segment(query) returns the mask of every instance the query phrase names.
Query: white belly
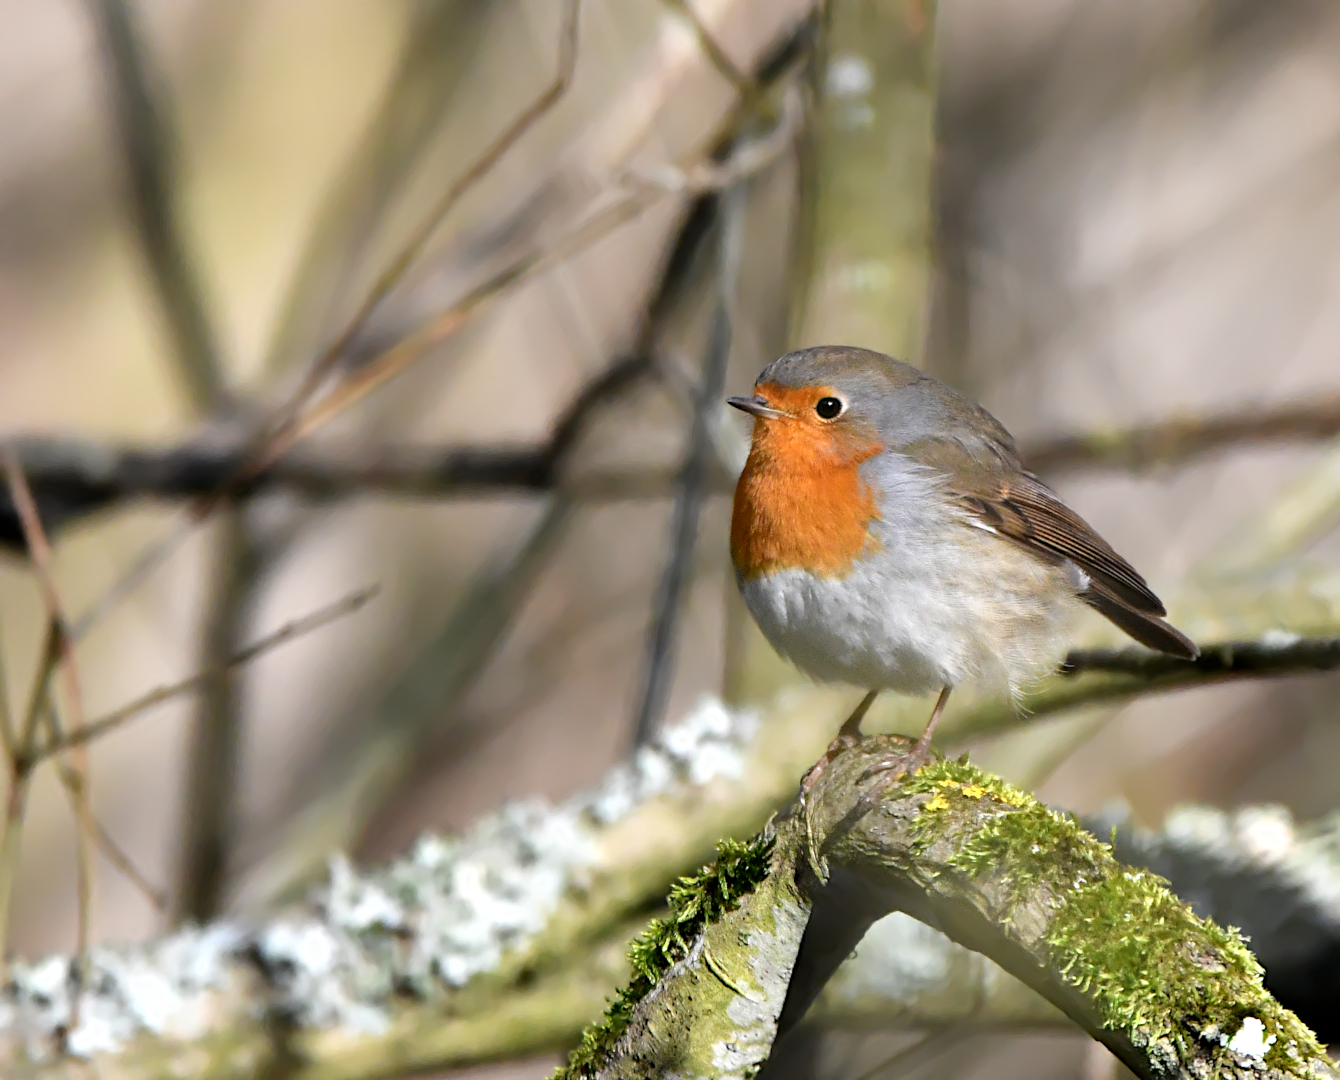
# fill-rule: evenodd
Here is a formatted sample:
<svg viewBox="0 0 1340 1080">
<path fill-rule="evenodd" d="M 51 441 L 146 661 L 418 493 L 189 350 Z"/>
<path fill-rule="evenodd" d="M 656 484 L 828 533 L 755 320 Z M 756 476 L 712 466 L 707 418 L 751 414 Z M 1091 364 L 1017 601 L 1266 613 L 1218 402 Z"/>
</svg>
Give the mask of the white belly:
<svg viewBox="0 0 1340 1080">
<path fill-rule="evenodd" d="M 897 536 L 881 523 L 875 526 L 883 547 L 842 578 L 824 578 L 793 568 L 743 581 L 740 586 L 747 607 L 774 648 L 816 680 L 919 695 L 981 679 L 1016 693 L 1023 684 L 1054 668 L 1066 651 L 1070 623 L 1083 606 L 1073 594 L 1065 568 L 1049 566 L 998 537 L 954 522 L 952 541 L 925 545 L 926 536 Z"/>
</svg>

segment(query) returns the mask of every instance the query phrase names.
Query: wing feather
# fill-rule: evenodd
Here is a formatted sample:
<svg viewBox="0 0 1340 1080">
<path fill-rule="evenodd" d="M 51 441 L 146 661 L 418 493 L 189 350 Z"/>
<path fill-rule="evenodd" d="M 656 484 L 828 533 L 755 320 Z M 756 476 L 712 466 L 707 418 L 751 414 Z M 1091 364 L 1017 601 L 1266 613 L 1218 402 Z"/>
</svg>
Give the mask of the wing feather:
<svg viewBox="0 0 1340 1080">
<path fill-rule="evenodd" d="M 1140 574 L 1038 478 L 1024 469 L 1007 437 L 967 439 L 936 437 L 920 440 L 898 450 L 939 474 L 945 492 L 974 519 L 972 523 L 986 528 L 1051 562 L 1071 562 L 1089 581 L 1077 595 L 1137 641 L 1157 650 L 1190 659 L 1199 654 L 1195 644 L 1163 620 L 1167 609 Z"/>
</svg>

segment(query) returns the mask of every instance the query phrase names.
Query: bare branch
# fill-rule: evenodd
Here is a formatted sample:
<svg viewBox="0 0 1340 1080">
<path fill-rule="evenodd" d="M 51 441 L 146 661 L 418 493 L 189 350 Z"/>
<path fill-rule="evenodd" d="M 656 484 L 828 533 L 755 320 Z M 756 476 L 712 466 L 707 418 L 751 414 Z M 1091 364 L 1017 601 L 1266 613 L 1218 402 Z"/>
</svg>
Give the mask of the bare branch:
<svg viewBox="0 0 1340 1080">
<path fill-rule="evenodd" d="M 750 101 L 757 93 L 758 87 L 754 80 L 737 66 L 722 49 L 711 32 L 702 22 L 690 0 L 662 0 L 663 4 L 683 17 L 693 29 L 703 52 L 713 67 L 736 91 L 744 102 Z"/>
<path fill-rule="evenodd" d="M 283 408 L 258 457 L 260 466 L 291 445 L 294 428 L 309 401 L 342 358 L 345 351 L 379 305 L 420 255 L 436 228 L 465 193 L 486 176 L 527 131 L 557 104 L 572 83 L 577 58 L 580 0 L 565 0 L 561 17 L 558 69 L 553 80 L 461 175 L 445 191 L 395 257 L 388 264 L 350 321 L 315 361 L 287 405 Z M 453 320 L 446 320 L 451 329 L 438 328 L 437 334 L 428 337 L 435 341 L 456 327 Z"/>
<path fill-rule="evenodd" d="M 231 503 L 218 518 L 214 545 L 207 558 L 207 597 L 200 646 L 200 668 L 208 674 L 202 680 L 190 726 L 188 761 L 183 780 L 183 813 L 174 899 L 177 918 L 203 922 L 215 916 L 222 898 L 231 853 L 242 740 L 241 688 L 227 659 L 238 650 L 242 633 L 254 607 L 265 563 L 245 506 Z"/>
<path fill-rule="evenodd" d="M 195 260 L 190 253 L 178 217 L 175 168 L 176 141 L 169 97 L 147 52 L 127 0 L 89 0 L 105 64 L 122 154 L 129 182 L 130 206 L 139 244 L 153 280 L 173 344 L 182 384 L 197 415 L 214 414 L 228 399 L 221 351 L 209 315 Z"/>
<path fill-rule="evenodd" d="M 289 622 L 231 657 L 224 668 L 198 672 L 178 682 L 156 688 L 109 713 L 89 722 L 78 732 L 71 732 L 41 747 L 36 756 L 43 759 L 80 745 L 92 742 L 114 731 L 152 708 L 199 689 L 208 680 L 227 670 L 234 670 L 286 643 L 310 633 L 358 610 L 377 594 L 376 586 L 362 589 L 312 613 Z"/>
<path fill-rule="evenodd" d="M 404 774 L 425 738 L 441 739 L 445 727 L 459 723 L 459 705 L 542 568 L 564 537 L 582 480 L 567 481 L 569 456 L 601 409 L 658 371 L 651 358 L 681 304 L 698 284 L 699 253 L 711 237 L 709 208 L 702 202 L 687 215 L 675 243 L 668 250 L 656 288 L 651 292 L 634 353 L 613 363 L 576 393 L 536 457 L 539 474 L 559 486 L 526 539 L 485 566 L 400 674 L 387 685 L 378 702 L 358 710 L 372 720 L 358 725 L 364 733 L 351 747 L 340 747 L 309 784 L 312 790 L 281 840 L 251 873 L 240 892 L 252 905 L 290 894 L 296 883 L 306 882 L 332 847 L 352 846 L 372 813 Z"/>
<path fill-rule="evenodd" d="M 54 718 L 47 687 L 56 666 L 62 673 L 75 732 L 84 727 L 83 697 L 76 658 L 51 570 L 51 549 L 32 494 L 11 446 L 4 447 L 3 458 L 10 496 L 18 513 L 35 576 L 41 592 L 49 629 L 46 656 L 40 666 L 22 744 L 10 761 L 11 777 L 10 802 L 16 813 L 6 819 L 6 831 L 13 829 L 15 838 L 14 865 L 5 867 L 7 875 L 17 870 L 17 842 L 32 763 L 26 760 L 37 730 L 37 718 L 41 713 Z M 78 904 L 77 953 L 83 959 L 88 951 L 93 900 L 94 876 L 91 848 L 96 832 L 90 801 L 88 759 L 83 747 L 73 751 L 65 768 L 66 785 L 76 823 L 77 891 Z M 71 1011 L 77 1019 L 80 997 L 77 993 Z M 0 881 L 0 890 L 12 889 L 12 880 Z M 77 986 L 83 988 L 82 972 Z"/>
<path fill-rule="evenodd" d="M 1273 444 L 1317 442 L 1340 436 L 1340 396 L 1333 394 L 1269 408 L 1254 407 L 1208 416 L 1180 416 L 1130 428 L 1063 435 L 1036 441 L 1021 452 L 1031 469 L 1050 474 L 1074 471 L 1142 470 L 1179 467 L 1213 453 Z"/>
<path fill-rule="evenodd" d="M 1340 637 L 1305 638 L 1280 632 L 1257 641 L 1218 642 L 1203 646 L 1200 657 L 1193 661 L 1185 661 L 1138 647 L 1071 651 L 1061 669 L 1061 675 L 1070 676 L 1085 672 L 1101 672 L 1139 677 L 1148 680 L 1175 678 L 1214 680 L 1330 671 L 1340 667 Z"/>
<path fill-rule="evenodd" d="M 1329 636 L 1309 638 L 1279 631 L 1266 631 L 1258 641 L 1211 642 L 1201 645 L 1202 655 L 1195 661 L 1182 661 L 1136 647 L 1110 650 L 1078 650 L 1071 653 L 1061 671 L 1024 697 L 1023 706 L 1028 717 L 1050 715 L 1083 705 L 1125 701 L 1140 695 L 1184 689 L 1245 679 L 1284 677 L 1340 670 L 1340 638 Z M 983 702 L 947 717 L 942 729 L 951 744 L 1011 728 L 1019 722 L 1019 713 L 1000 702 Z"/>
<path fill-rule="evenodd" d="M 706 497 L 709 468 L 715 458 L 709 427 L 723 394 L 730 351 L 747 195 L 744 185 L 736 185 L 723 195 L 720 214 L 716 278 L 716 300 L 702 372 L 694 394 L 686 451 L 676 485 L 676 499 L 670 532 L 670 554 L 655 598 L 648 637 L 642 696 L 634 721 L 631 743 L 634 749 L 649 742 L 667 704 L 674 667 L 674 651 L 680 615 L 689 585 L 702 505 Z"/>
</svg>

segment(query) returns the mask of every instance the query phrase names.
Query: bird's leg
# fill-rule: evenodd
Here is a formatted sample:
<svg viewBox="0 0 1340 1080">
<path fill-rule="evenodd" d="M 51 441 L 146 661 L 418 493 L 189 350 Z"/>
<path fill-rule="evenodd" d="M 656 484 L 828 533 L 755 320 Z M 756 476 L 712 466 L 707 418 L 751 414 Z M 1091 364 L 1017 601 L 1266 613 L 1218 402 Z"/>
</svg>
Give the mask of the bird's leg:
<svg viewBox="0 0 1340 1080">
<path fill-rule="evenodd" d="M 802 778 L 799 791 L 799 808 L 804 817 L 807 832 L 808 852 L 811 867 L 821 881 L 827 881 L 826 862 L 819 853 L 807 804 L 807 797 L 814 784 L 827 766 L 841 751 L 855 744 L 861 738 L 860 725 L 878 695 L 879 690 L 870 690 L 845 721 L 821 758 L 812 765 Z"/>
<path fill-rule="evenodd" d="M 842 750 L 855 744 L 860 738 L 860 725 L 878 695 L 879 690 L 870 690 L 841 726 L 837 734 L 830 743 L 825 753 L 806 773 L 802 779 L 800 787 L 801 804 L 823 770 Z"/>
<path fill-rule="evenodd" d="M 879 690 L 871 690 L 865 696 L 846 720 L 842 724 L 837 735 L 829 747 L 830 752 L 839 745 L 848 745 L 861 738 L 860 725 L 878 695 Z"/>
<path fill-rule="evenodd" d="M 912 773 L 932 760 L 931 743 L 934 731 L 943 713 L 952 688 L 946 685 L 941 691 L 921 737 L 907 753 L 893 754 L 883 761 L 868 768 L 861 778 L 863 783 L 878 775 L 888 777 L 880 787 L 880 791 L 899 776 Z"/>
<path fill-rule="evenodd" d="M 946 685 L 941 691 L 925 728 L 920 738 L 911 752 L 911 756 L 921 761 L 929 760 L 930 747 L 933 733 L 943 713 L 952 688 Z"/>
</svg>

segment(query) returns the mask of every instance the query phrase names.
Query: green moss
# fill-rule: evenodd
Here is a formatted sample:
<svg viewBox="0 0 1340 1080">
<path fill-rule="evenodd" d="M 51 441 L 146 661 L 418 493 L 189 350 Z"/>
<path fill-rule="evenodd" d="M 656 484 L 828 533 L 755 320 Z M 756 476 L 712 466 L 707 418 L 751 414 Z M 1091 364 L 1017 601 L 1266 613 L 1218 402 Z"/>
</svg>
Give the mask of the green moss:
<svg viewBox="0 0 1340 1080">
<path fill-rule="evenodd" d="M 568 1064 L 556 1073 L 554 1080 L 588 1080 L 596 1075 L 600 1062 L 627 1027 L 636 1006 L 673 964 L 684 957 L 703 928 L 738 906 L 741 897 L 752 892 L 767 876 L 775 838 L 768 831 L 747 842 L 724 840 L 717 845 L 718 860 L 695 875 L 683 877 L 671 887 L 667 901 L 668 917 L 652 920 L 644 932 L 630 945 L 628 956 L 634 972 L 629 983 L 610 1004 L 603 1019 L 587 1028 L 578 1046 L 570 1054 Z"/>
<path fill-rule="evenodd" d="M 1111 846 L 1096 839 L 1071 817 L 1049 809 L 1030 796 L 960 760 L 930 764 L 895 788 L 897 798 L 926 793 L 915 826 L 920 844 L 949 839 L 967 828 L 948 864 L 976 879 L 1005 872 L 1006 902 L 1011 911 L 1043 885 L 1050 891 L 1052 909 L 1045 938 L 1051 961 L 1064 978 L 1094 1000 L 1107 1027 L 1123 1031 L 1140 1046 L 1170 1039 L 1183 1061 L 1191 1055 L 1188 1035 L 1226 1043 L 1248 1016 L 1256 1017 L 1275 1040 L 1267 1054 L 1267 1064 L 1289 1070 L 1322 1052 L 1312 1032 L 1264 990 L 1261 968 L 1237 931 L 1198 918 L 1156 874 L 1124 867 L 1113 857 Z"/>
<path fill-rule="evenodd" d="M 1187 1032 L 1225 1041 L 1238 1031 L 1246 1017 L 1256 1017 L 1274 1041 L 1266 1056 L 1267 1065 L 1293 1072 L 1323 1052 L 1313 1033 L 1264 989 L 1260 965 L 1237 931 L 1199 918 L 1169 890 L 1165 881 L 1152 873 L 1119 867 L 1112 859 L 1103 876 L 1070 892 L 1051 920 L 1046 937 L 1054 963 L 1066 979 L 1095 1000 L 1106 1026 L 1127 1032 L 1139 1045 L 1170 1039 L 1184 1061 L 1194 1050 L 1187 1043 Z"/>
</svg>

